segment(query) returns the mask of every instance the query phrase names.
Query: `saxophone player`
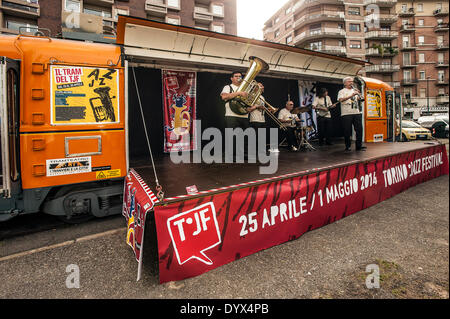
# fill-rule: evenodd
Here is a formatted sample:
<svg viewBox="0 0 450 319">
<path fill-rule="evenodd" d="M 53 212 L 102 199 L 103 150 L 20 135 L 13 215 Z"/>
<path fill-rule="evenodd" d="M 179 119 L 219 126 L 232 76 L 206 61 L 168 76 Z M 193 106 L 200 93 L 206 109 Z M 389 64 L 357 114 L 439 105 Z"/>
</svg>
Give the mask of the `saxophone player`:
<svg viewBox="0 0 450 319">
<path fill-rule="evenodd" d="M 343 80 L 344 88 L 338 92 L 338 100 L 341 104 L 341 114 L 344 131 L 345 145 L 345 152 L 349 152 L 351 147 L 352 126 L 354 128 L 356 135 L 355 147 L 356 151 L 363 151 L 367 148 L 362 145 L 362 114 L 358 107 L 360 99 L 362 101 L 362 96 L 360 92 L 353 87 L 353 77 L 345 77 Z"/>
</svg>

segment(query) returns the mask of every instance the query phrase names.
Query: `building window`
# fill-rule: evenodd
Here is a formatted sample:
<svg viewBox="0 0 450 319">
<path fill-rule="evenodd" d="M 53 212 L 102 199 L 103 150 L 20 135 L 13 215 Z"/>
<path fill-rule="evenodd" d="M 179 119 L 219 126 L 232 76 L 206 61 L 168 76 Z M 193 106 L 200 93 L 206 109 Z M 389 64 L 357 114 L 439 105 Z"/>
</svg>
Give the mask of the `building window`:
<svg viewBox="0 0 450 319">
<path fill-rule="evenodd" d="M 424 63 L 425 61 L 425 54 L 423 53 L 419 53 L 419 63 Z"/>
<path fill-rule="evenodd" d="M 417 12 L 423 12 L 423 3 L 418 3 L 417 6 Z"/>
<path fill-rule="evenodd" d="M 411 88 L 404 88 L 403 90 L 404 96 L 406 99 L 410 99 L 411 97 L 411 92 L 412 92 Z"/>
<path fill-rule="evenodd" d="M 442 95 L 440 96 L 445 95 L 445 89 L 443 88 L 439 88 L 438 93 L 438 95 Z"/>
<path fill-rule="evenodd" d="M 276 38 L 279 37 L 280 33 L 279 29 L 278 31 L 277 29 L 274 33 L 274 37 Z"/>
<path fill-rule="evenodd" d="M 426 88 L 420 88 L 420 93 L 419 93 L 421 98 L 425 98 L 426 96 Z"/>
<path fill-rule="evenodd" d="M 285 25 L 285 30 L 287 30 L 291 28 L 292 26 L 292 20 L 290 20 L 286 22 Z"/>
<path fill-rule="evenodd" d="M 422 44 L 420 45 L 424 44 L 424 36 L 419 36 L 418 39 L 419 44 Z"/>
<path fill-rule="evenodd" d="M 409 52 L 405 52 L 404 54 L 403 52 L 403 65 L 411 65 L 410 53 Z"/>
<path fill-rule="evenodd" d="M 426 75 L 425 71 L 420 71 L 419 74 L 419 79 L 421 80 L 425 80 L 426 79 Z"/>
<path fill-rule="evenodd" d="M 278 16 L 275 20 L 274 24 L 277 24 L 279 22 L 280 18 Z"/>
<path fill-rule="evenodd" d="M 287 15 L 292 11 L 292 7 L 288 7 L 285 11 L 286 16 Z"/>
<path fill-rule="evenodd" d="M 290 36 L 286 37 L 286 44 L 287 44 L 291 43 L 293 38 L 292 39 L 292 35 L 288 35 Z"/>
<path fill-rule="evenodd" d="M 406 13 L 407 11 L 407 4 L 402 4 L 401 7 L 401 11 L 402 13 Z"/>
<path fill-rule="evenodd" d="M 320 41 L 316 41 L 318 42 L 313 42 L 309 44 L 309 48 L 307 49 L 314 50 L 321 50 L 322 48 L 322 42 Z"/>
<path fill-rule="evenodd" d="M 444 53 L 439 53 L 438 56 L 438 63 L 443 64 L 444 62 Z"/>
<path fill-rule="evenodd" d="M 404 70 L 403 75 L 404 80 L 407 81 L 411 81 L 411 71 L 409 70 Z"/>
<path fill-rule="evenodd" d="M 441 35 L 437 37 L 437 44 L 439 45 L 443 44 L 444 38 L 445 37 Z"/>
<path fill-rule="evenodd" d="M 358 7 L 349 7 L 348 12 L 349 15 L 360 15 L 360 8 Z"/>
<path fill-rule="evenodd" d="M 100 16 L 106 18 L 111 18 L 112 16 L 111 11 L 107 11 L 107 10 L 103 8 L 93 7 L 84 6 L 83 8 L 83 12 L 86 14 L 88 14 Z"/>
<path fill-rule="evenodd" d="M 438 81 L 440 82 L 444 82 L 445 78 L 445 71 L 441 70 L 439 71 L 438 72 Z"/>
<path fill-rule="evenodd" d="M 26 22 L 22 22 L 11 20 L 7 20 L 6 23 L 6 28 L 12 30 L 19 31 L 19 28 L 21 28 L 27 32 L 31 32 L 37 30 L 38 27 L 37 24 L 31 24 Z"/>
<path fill-rule="evenodd" d="M 423 19 L 419 19 L 418 21 L 418 25 L 420 26 L 424 26 L 424 20 Z"/>
<path fill-rule="evenodd" d="M 212 10 L 213 14 L 223 16 L 224 14 L 224 9 L 223 5 L 213 4 L 212 6 Z"/>
<path fill-rule="evenodd" d="M 349 27 L 349 31 L 354 32 L 360 32 L 361 28 L 360 30 L 360 24 L 350 24 Z"/>
<path fill-rule="evenodd" d="M 403 47 L 409 47 L 409 36 L 403 36 L 402 40 L 403 44 Z"/>
<path fill-rule="evenodd" d="M 409 25 L 409 20 L 407 19 L 403 19 L 402 21 L 402 25 Z"/>
<path fill-rule="evenodd" d="M 80 13 L 81 3 L 80 5 L 80 0 L 65 0 L 65 11 L 69 12 L 73 12 Z"/>
<path fill-rule="evenodd" d="M 351 39 L 349 47 L 352 49 L 361 49 L 361 41 L 352 41 Z"/>
</svg>

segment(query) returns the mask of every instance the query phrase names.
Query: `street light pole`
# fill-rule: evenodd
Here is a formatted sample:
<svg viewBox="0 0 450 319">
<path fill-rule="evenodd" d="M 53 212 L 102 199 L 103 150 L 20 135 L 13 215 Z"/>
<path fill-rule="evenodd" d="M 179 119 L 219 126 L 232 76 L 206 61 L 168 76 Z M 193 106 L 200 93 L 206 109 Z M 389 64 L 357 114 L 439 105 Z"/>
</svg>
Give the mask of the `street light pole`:
<svg viewBox="0 0 450 319">
<path fill-rule="evenodd" d="M 427 83 L 427 110 L 428 116 L 430 112 L 429 105 L 429 81 L 430 77 L 429 75 L 426 79 Z"/>
</svg>

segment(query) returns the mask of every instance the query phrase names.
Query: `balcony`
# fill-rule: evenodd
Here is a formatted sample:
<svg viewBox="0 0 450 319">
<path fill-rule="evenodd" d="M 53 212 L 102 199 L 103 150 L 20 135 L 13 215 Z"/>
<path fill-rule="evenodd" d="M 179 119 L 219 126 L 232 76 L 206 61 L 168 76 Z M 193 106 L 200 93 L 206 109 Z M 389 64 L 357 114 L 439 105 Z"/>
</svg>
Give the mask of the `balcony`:
<svg viewBox="0 0 450 319">
<path fill-rule="evenodd" d="M 370 31 L 366 33 L 366 38 L 369 39 L 374 39 L 385 40 L 394 39 L 398 37 L 398 33 L 397 31 L 393 31 L 382 30 L 378 31 Z"/>
<path fill-rule="evenodd" d="M 345 17 L 345 13 L 343 12 L 331 11 L 325 11 L 318 13 L 309 15 L 305 15 L 303 16 L 299 19 L 294 22 L 294 27 L 293 25 L 294 30 L 306 24 L 318 22 L 323 21 L 344 21 Z"/>
<path fill-rule="evenodd" d="M 438 61 L 435 66 L 437 68 L 447 68 L 449 67 L 449 63 L 444 61 Z"/>
<path fill-rule="evenodd" d="M 436 98 L 436 103 L 439 104 L 448 104 L 449 102 L 449 95 L 438 95 Z"/>
<path fill-rule="evenodd" d="M 315 6 L 321 4 L 339 4 L 343 5 L 344 4 L 344 0 L 300 0 L 295 4 L 292 11 L 295 13 L 296 12 L 300 11 L 300 10 L 310 6 Z"/>
<path fill-rule="evenodd" d="M 436 85 L 440 86 L 443 85 L 448 85 L 449 83 L 449 79 L 447 78 L 440 78 L 436 81 Z"/>
<path fill-rule="evenodd" d="M 209 23 L 213 21 L 213 14 L 210 12 L 203 9 L 204 8 L 195 7 L 194 10 L 193 17 L 195 21 L 201 22 L 205 22 Z"/>
<path fill-rule="evenodd" d="M 415 11 L 414 8 L 407 8 L 409 9 L 405 9 L 398 12 L 398 16 L 401 17 L 411 17 L 415 15 Z"/>
<path fill-rule="evenodd" d="M 449 30 L 449 24 L 447 23 L 441 23 L 437 25 L 434 29 L 435 32 L 444 32 Z"/>
<path fill-rule="evenodd" d="M 436 17 L 440 17 L 447 16 L 449 13 L 449 8 L 440 8 L 442 9 L 437 9 L 433 11 L 433 15 Z"/>
<path fill-rule="evenodd" d="M 402 69 L 406 69 L 413 68 L 417 67 L 417 65 L 413 64 L 409 61 L 405 62 L 403 62 L 403 64 L 401 66 Z"/>
<path fill-rule="evenodd" d="M 402 86 L 412 86 L 416 85 L 418 81 L 416 80 L 418 79 L 410 79 L 406 78 L 402 80 L 401 83 Z"/>
<path fill-rule="evenodd" d="M 305 31 L 295 37 L 294 40 L 295 45 L 300 45 L 310 40 L 318 39 L 323 38 L 345 38 L 346 34 L 345 30 L 344 30 L 337 28 L 324 28 L 322 29 L 317 29 Z"/>
<path fill-rule="evenodd" d="M 84 0 L 83 2 L 86 4 L 90 4 L 104 6 L 110 6 L 114 4 L 114 0 Z"/>
<path fill-rule="evenodd" d="M 393 88 L 396 89 L 394 88 L 399 88 L 400 86 L 400 82 L 398 81 L 394 81 L 396 82 L 385 82 L 388 84 Z"/>
<path fill-rule="evenodd" d="M 28 1 L 24 0 L 11 0 L 7 1 L 0 1 L 0 9 L 2 9 L 4 13 L 15 16 L 19 17 L 30 18 L 30 17 L 34 18 L 40 16 L 40 7 L 37 0 L 32 0 Z"/>
<path fill-rule="evenodd" d="M 370 5 L 372 4 L 377 5 L 380 7 L 393 7 L 396 5 L 397 1 L 398 0 L 364 0 L 364 4 L 365 6 Z"/>
<path fill-rule="evenodd" d="M 398 16 L 394 14 L 375 14 L 373 13 L 366 16 L 365 17 L 365 21 L 375 21 L 379 20 L 381 24 L 391 24 L 397 21 L 398 20 Z"/>
<path fill-rule="evenodd" d="M 326 45 L 321 48 L 316 51 L 318 51 L 330 54 L 337 55 L 346 55 L 346 47 L 338 46 L 332 46 Z"/>
<path fill-rule="evenodd" d="M 378 65 L 374 65 L 366 66 L 365 69 L 366 73 L 390 73 L 398 71 L 400 68 L 400 66 L 398 65 L 386 64 L 380 64 Z"/>
<path fill-rule="evenodd" d="M 444 42 L 442 43 L 438 43 L 436 46 L 435 50 L 439 51 L 443 50 L 447 50 L 449 49 L 449 45 L 448 42 Z"/>
<path fill-rule="evenodd" d="M 415 25 L 413 24 L 405 24 L 400 27 L 400 32 L 405 32 L 403 33 L 410 32 L 414 32 L 415 30 Z"/>
<path fill-rule="evenodd" d="M 390 57 L 395 55 L 398 54 L 398 50 L 396 48 L 390 47 L 383 47 L 383 49 L 381 49 L 378 47 L 374 47 L 372 48 L 366 49 L 366 51 L 365 55 L 371 57 Z"/>
<path fill-rule="evenodd" d="M 404 41 L 402 44 L 402 46 L 400 50 L 403 51 L 409 51 L 414 50 L 418 47 L 413 46 L 411 42 L 407 41 Z"/>
<path fill-rule="evenodd" d="M 149 14 L 156 16 L 162 16 L 164 17 L 167 13 L 167 6 L 165 3 L 161 3 L 161 1 L 150 0 L 146 0 L 145 5 L 145 11 Z"/>
</svg>

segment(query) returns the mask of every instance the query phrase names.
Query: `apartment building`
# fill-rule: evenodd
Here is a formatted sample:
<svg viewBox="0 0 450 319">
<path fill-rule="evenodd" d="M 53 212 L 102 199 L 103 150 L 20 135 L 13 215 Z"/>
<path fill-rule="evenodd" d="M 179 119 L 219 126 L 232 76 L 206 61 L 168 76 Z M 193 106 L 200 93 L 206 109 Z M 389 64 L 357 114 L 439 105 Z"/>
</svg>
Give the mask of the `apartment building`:
<svg viewBox="0 0 450 319">
<path fill-rule="evenodd" d="M 400 73 L 401 89 L 406 110 L 415 114 L 424 113 L 448 112 L 449 97 L 449 6 L 447 1 L 431 1 L 423 0 L 415 1 L 399 0 L 397 4 L 399 36 L 400 63 L 402 69 Z"/>
<path fill-rule="evenodd" d="M 236 0 L 7 0 L 0 0 L 0 33 L 6 33 L 17 34 L 21 31 L 34 33 L 38 27 L 49 29 L 52 36 L 72 39 L 109 42 L 115 42 L 115 31 L 118 15 L 128 15 L 163 22 L 236 35 L 237 33 Z"/>
<path fill-rule="evenodd" d="M 370 76 L 392 83 L 396 77 L 394 74 L 399 71 L 399 66 L 394 59 L 397 51 L 393 49 L 396 45 L 397 39 L 395 5 L 397 1 L 375 0 L 293 0 L 288 3 L 266 22 L 263 32 L 265 40 L 284 43 L 316 51 L 345 56 L 356 59 L 369 61 L 373 64 L 361 71 Z M 378 11 L 372 10 L 374 5 Z"/>
<path fill-rule="evenodd" d="M 266 22 L 263 31 L 265 40 L 292 45 L 312 50 L 369 61 L 361 74 L 388 82 L 393 87 L 402 93 L 408 105 L 427 106 L 448 106 L 448 3 L 443 1 L 413 0 L 292 0 L 287 3 Z"/>
</svg>

